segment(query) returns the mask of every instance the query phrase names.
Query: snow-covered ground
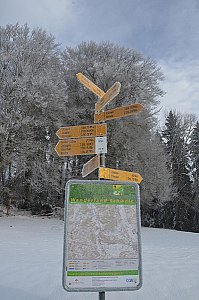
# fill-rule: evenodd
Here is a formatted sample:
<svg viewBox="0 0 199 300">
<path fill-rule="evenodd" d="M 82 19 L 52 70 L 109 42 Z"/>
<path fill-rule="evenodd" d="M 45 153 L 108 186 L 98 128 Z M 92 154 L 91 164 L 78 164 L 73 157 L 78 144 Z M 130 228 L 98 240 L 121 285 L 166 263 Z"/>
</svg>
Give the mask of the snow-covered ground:
<svg viewBox="0 0 199 300">
<path fill-rule="evenodd" d="M 98 293 L 68 293 L 62 287 L 62 258 L 63 236 L 63 221 L 55 219 L 51 219 L 39 217 L 15 216 L 5 217 L 0 217 L 0 300 L 91 300 L 98 299 Z M 195 300 L 199 299 L 199 234 L 181 232 L 159 229 L 142 228 L 143 268 L 143 286 L 139 291 L 131 292 L 112 292 L 106 293 L 106 300 L 147 300 Z"/>
</svg>

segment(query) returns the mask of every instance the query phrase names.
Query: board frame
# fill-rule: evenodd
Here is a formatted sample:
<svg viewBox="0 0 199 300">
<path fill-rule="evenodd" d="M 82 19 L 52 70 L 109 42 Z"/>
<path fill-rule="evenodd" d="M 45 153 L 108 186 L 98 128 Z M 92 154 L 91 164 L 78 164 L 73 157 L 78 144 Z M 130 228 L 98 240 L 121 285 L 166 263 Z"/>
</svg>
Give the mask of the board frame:
<svg viewBox="0 0 199 300">
<path fill-rule="evenodd" d="M 63 287 L 66 291 L 71 292 L 95 292 L 126 291 L 132 291 L 137 290 L 141 288 L 143 283 L 142 270 L 142 260 L 141 237 L 141 229 L 140 206 L 140 196 L 139 187 L 137 183 L 131 182 L 118 181 L 106 180 L 80 180 L 72 179 L 67 182 L 65 189 L 65 201 L 64 224 L 64 232 L 63 255 L 63 268 L 62 281 Z M 134 186 L 136 191 L 136 204 L 137 228 L 138 246 L 139 268 L 138 266 L 139 276 L 139 284 L 134 287 L 108 287 L 78 288 L 71 288 L 67 286 L 66 281 L 67 277 L 66 273 L 67 261 L 67 231 L 68 225 L 67 221 L 69 200 L 70 190 L 70 186 L 73 184 L 93 184 L 103 185 L 107 184 L 114 185 L 125 185 Z"/>
</svg>

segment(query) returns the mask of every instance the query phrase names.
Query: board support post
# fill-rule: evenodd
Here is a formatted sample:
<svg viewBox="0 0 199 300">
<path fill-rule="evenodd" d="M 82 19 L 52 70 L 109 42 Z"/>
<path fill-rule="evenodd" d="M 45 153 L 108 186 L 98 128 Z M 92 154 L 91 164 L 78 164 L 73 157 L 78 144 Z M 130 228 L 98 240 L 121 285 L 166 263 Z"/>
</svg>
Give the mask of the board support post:
<svg viewBox="0 0 199 300">
<path fill-rule="evenodd" d="M 105 300 L 105 292 L 99 292 L 99 300 Z"/>
</svg>

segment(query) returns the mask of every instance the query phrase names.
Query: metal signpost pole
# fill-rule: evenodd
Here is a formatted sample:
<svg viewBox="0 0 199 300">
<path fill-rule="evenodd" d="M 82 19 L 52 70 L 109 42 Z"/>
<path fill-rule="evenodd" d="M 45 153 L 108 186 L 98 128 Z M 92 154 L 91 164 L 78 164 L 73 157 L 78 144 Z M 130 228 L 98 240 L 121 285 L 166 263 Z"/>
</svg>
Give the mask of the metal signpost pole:
<svg viewBox="0 0 199 300">
<path fill-rule="evenodd" d="M 105 300 L 105 292 L 99 292 L 99 300 Z"/>
<path fill-rule="evenodd" d="M 105 169 L 105 153 L 101 153 L 103 154 L 100 154 L 100 166 L 104 167 Z M 105 292 L 99 292 L 99 300 L 105 300 Z M 100 176 L 98 178 L 100 181 Z M 106 122 L 101 123 L 103 124 Z"/>
<path fill-rule="evenodd" d="M 99 114 L 99 111 L 104 112 L 104 111 L 103 107 L 109 102 L 116 96 L 117 96 L 120 90 L 121 86 L 122 85 L 118 82 L 116 82 L 107 92 L 104 96 L 101 97 L 101 102 L 96 103 L 95 110 L 96 113 L 96 107 Z M 100 156 L 100 166 L 104 168 L 105 168 L 105 153 L 102 153 Z M 105 300 L 105 292 L 99 292 L 99 300 Z M 104 120 L 102 124 L 105 124 Z M 100 177 L 99 175 L 99 179 L 100 181 Z"/>
<path fill-rule="evenodd" d="M 105 168 L 105 162 L 106 156 L 105 158 L 105 153 L 101 154 L 101 162 L 100 163 L 101 167 Z"/>
<path fill-rule="evenodd" d="M 65 215 L 63 271 L 63 286 L 66 291 L 94 291 L 99 293 L 99 300 L 105 300 L 105 291 L 120 290 L 137 290 L 142 286 L 141 259 L 139 204 L 139 191 L 137 183 L 141 182 L 142 178 L 139 174 L 115 169 L 106 168 L 107 138 L 107 126 L 105 121 L 134 114 L 142 110 L 143 106 L 139 104 L 134 104 L 114 109 L 104 112 L 104 107 L 118 95 L 121 87 L 120 83 L 116 82 L 106 93 L 103 91 L 81 73 L 77 73 L 77 77 L 79 81 L 100 98 L 95 105 L 95 110 L 94 123 L 98 124 L 76 126 L 62 127 L 56 133 L 60 140 L 56 145 L 55 150 L 59 156 L 68 156 L 98 154 L 83 165 L 82 176 L 83 178 L 98 168 L 98 180 L 109 179 L 117 181 L 116 186 L 113 182 L 103 181 L 95 183 L 95 180 L 91 181 L 92 185 L 86 181 L 82 180 L 71 180 L 67 183 L 66 190 L 66 199 L 67 207 Z M 79 235 L 71 237 L 74 231 L 73 224 L 68 221 L 69 215 L 73 210 L 68 209 L 71 205 L 80 204 L 80 211 L 83 217 L 85 214 L 85 204 L 89 203 L 94 204 L 106 204 L 108 213 L 113 211 L 113 219 L 118 220 L 118 216 L 111 207 L 107 206 L 111 204 L 122 205 L 129 205 L 128 213 L 136 217 L 136 222 L 129 223 L 134 238 L 129 234 L 134 243 L 137 243 L 136 250 L 129 248 L 135 258 L 132 263 L 132 258 L 127 258 L 128 266 L 126 262 L 123 262 L 124 258 L 117 264 L 111 260 L 112 267 L 104 265 L 101 260 L 98 264 L 92 265 L 92 261 L 84 258 L 82 267 L 76 259 L 72 259 L 75 253 L 79 254 L 74 242 L 75 237 L 79 239 Z M 110 277 L 115 274 L 119 285 L 115 288 L 111 289 L 109 284 L 103 281 L 105 275 Z M 128 183 L 121 184 L 122 181 L 137 182 L 133 185 Z M 99 288 L 99 283 L 101 279 L 104 284 L 104 288 Z M 84 275 L 84 279 L 80 283 L 77 277 Z M 83 266 L 85 262 L 88 263 L 87 272 Z M 122 283 L 121 278 L 126 280 L 126 285 Z M 97 231 L 93 228 L 93 235 Z M 94 223 L 91 219 L 91 227 Z M 92 285 L 89 279 L 93 280 Z M 107 213 L 106 209 L 102 212 Z M 96 200 L 93 194 L 97 196 Z M 123 214 L 120 219 L 124 218 Z M 124 198 L 120 198 L 122 194 Z M 88 272 L 89 268 L 92 272 Z M 99 276 L 96 280 L 95 276 Z M 75 227 L 77 225 L 75 220 Z M 85 241 L 82 245 L 86 244 Z"/>
</svg>

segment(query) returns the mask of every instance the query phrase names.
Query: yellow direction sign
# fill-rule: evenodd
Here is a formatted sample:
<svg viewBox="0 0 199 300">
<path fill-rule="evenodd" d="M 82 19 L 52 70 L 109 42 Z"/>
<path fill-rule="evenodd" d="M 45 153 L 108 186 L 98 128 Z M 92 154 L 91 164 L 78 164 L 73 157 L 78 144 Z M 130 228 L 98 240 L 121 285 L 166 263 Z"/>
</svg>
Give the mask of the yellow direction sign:
<svg viewBox="0 0 199 300">
<path fill-rule="evenodd" d="M 121 86 L 120 82 L 116 82 L 103 96 L 100 100 L 96 103 L 95 108 L 96 113 L 99 113 L 104 107 L 106 105 L 118 95 L 120 91 Z"/>
<path fill-rule="evenodd" d="M 85 138 L 75 139 L 59 140 L 55 148 L 55 150 L 59 156 L 67 156 L 82 155 L 86 155 L 103 153 L 107 153 L 107 143 L 106 136 L 104 137 L 99 137 Z"/>
<path fill-rule="evenodd" d="M 131 104 L 133 105 L 124 106 L 119 108 L 108 110 L 104 112 L 99 113 L 94 115 L 94 122 L 96 123 L 101 122 L 105 122 L 103 121 L 119 118 L 129 116 L 137 113 L 141 111 L 142 111 L 143 107 L 141 104 Z"/>
<path fill-rule="evenodd" d="M 100 155 L 97 155 L 91 159 L 86 163 L 83 166 L 82 173 L 82 177 L 85 177 L 96 169 L 100 167 Z"/>
<path fill-rule="evenodd" d="M 55 148 L 55 150 L 59 156 L 65 156 L 82 155 L 95 154 L 95 138 L 82 138 L 80 139 L 62 140 L 60 140 L 57 144 Z"/>
<path fill-rule="evenodd" d="M 61 139 L 75 138 L 88 137 L 103 136 L 107 135 L 107 125 L 105 124 L 94 124 L 92 125 L 82 125 L 78 126 L 62 127 L 56 132 L 57 136 Z"/>
<path fill-rule="evenodd" d="M 97 86 L 90 80 L 85 76 L 81 73 L 79 73 L 76 75 L 79 81 L 85 86 L 99 97 L 101 97 L 99 98 L 103 97 L 105 94 L 106 93 Z"/>
<path fill-rule="evenodd" d="M 136 173 L 124 171 L 113 169 L 100 167 L 99 177 L 102 178 L 106 179 L 122 181 L 126 181 L 140 183 L 142 180 L 143 179 L 139 173 Z"/>
</svg>

